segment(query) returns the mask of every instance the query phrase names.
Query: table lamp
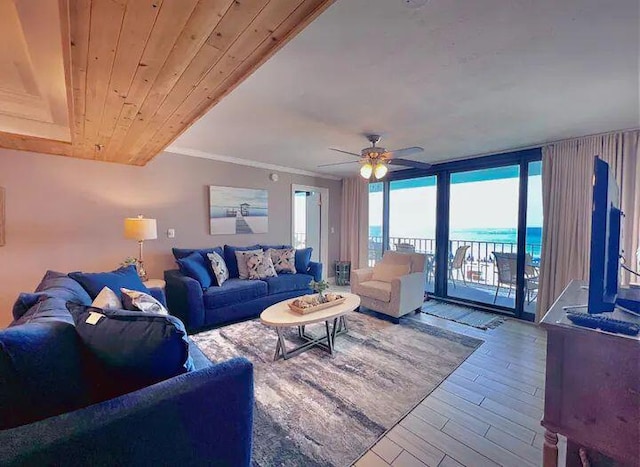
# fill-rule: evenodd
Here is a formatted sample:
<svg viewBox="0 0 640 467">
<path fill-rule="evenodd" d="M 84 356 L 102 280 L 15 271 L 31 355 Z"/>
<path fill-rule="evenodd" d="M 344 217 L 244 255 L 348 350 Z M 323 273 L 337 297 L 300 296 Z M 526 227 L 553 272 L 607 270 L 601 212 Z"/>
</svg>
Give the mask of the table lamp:
<svg viewBox="0 0 640 467">
<path fill-rule="evenodd" d="M 137 218 L 125 218 L 124 223 L 124 238 L 136 240 L 139 246 L 139 253 L 137 269 L 140 277 L 144 282 L 147 279 L 143 261 L 143 244 L 145 240 L 157 239 L 157 226 L 156 219 L 149 219 L 145 218 L 140 214 Z"/>
</svg>

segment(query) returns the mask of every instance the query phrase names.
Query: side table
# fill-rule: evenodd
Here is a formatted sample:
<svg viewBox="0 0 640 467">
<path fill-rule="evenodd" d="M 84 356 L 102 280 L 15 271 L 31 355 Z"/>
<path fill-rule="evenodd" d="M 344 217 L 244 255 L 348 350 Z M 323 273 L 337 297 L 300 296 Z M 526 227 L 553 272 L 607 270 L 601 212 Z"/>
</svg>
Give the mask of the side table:
<svg viewBox="0 0 640 467">
<path fill-rule="evenodd" d="M 148 288 L 160 288 L 164 291 L 166 283 L 164 279 L 147 279 L 149 280 L 143 282 L 144 285 Z"/>
</svg>

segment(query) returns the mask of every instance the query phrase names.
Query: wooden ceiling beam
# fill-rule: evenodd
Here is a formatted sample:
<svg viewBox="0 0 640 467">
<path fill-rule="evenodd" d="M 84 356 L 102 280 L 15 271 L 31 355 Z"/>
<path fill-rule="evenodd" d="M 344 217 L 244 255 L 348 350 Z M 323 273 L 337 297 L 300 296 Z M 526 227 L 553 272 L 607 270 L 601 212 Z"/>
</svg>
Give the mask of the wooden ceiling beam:
<svg viewBox="0 0 640 467">
<path fill-rule="evenodd" d="M 142 165 L 149 161 L 312 21 L 335 0 L 58 0 L 63 14 L 63 44 L 67 41 L 64 57 L 69 93 L 71 143 L 0 132 L 0 146 L 84 158 Z"/>
</svg>

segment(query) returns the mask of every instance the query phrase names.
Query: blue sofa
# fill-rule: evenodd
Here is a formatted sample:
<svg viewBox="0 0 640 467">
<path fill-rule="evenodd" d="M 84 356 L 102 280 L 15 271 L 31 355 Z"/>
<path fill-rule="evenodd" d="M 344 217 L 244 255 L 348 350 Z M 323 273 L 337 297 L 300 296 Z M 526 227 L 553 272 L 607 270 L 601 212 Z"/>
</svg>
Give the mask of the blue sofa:
<svg viewBox="0 0 640 467">
<path fill-rule="evenodd" d="M 9 327 L 0 331 L 0 465 L 221 465 L 250 466 L 254 399 L 252 365 L 247 359 L 238 358 L 214 364 L 191 342 L 189 350 L 195 370 L 107 400 L 102 400 L 92 391 L 85 360 L 86 354 L 66 306 L 69 301 L 88 305 L 92 300 L 78 283 L 64 274 L 49 272 L 35 294 L 21 294 L 14 307 L 14 321 Z M 152 294 L 164 303 L 164 295 L 160 289 L 152 289 Z"/>
<path fill-rule="evenodd" d="M 277 248 L 290 248 L 285 245 L 255 245 L 244 247 L 225 246 L 206 249 L 184 249 L 174 248 L 173 253 L 176 260 L 180 260 L 194 253 L 198 253 L 206 258 L 206 254 L 214 251 L 223 256 L 229 270 L 230 278 L 222 286 L 212 285 L 207 287 L 183 270 L 167 270 L 164 274 L 168 307 L 171 314 L 181 319 L 189 332 L 195 332 L 225 324 L 257 317 L 264 309 L 280 301 L 312 293 L 309 284 L 312 280 L 320 281 L 322 277 L 322 264 L 310 260 L 311 248 L 296 250 L 296 274 L 283 274 L 263 280 L 247 280 L 239 279 L 235 251 L 241 250 Z"/>
</svg>

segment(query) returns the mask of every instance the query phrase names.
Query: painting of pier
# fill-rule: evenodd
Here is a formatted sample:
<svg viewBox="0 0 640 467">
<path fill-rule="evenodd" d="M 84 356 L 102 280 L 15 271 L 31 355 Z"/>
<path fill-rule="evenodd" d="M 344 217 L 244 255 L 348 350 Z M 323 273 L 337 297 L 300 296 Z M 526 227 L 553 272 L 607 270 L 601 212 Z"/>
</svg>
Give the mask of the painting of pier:
<svg viewBox="0 0 640 467">
<path fill-rule="evenodd" d="M 210 235 L 264 233 L 268 233 L 268 190 L 215 186 L 209 186 L 209 205 Z"/>
</svg>

